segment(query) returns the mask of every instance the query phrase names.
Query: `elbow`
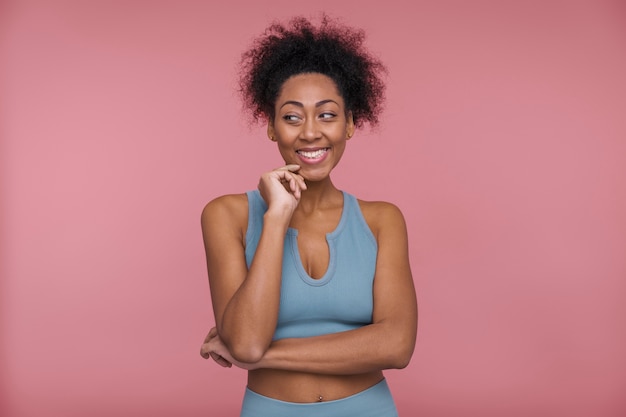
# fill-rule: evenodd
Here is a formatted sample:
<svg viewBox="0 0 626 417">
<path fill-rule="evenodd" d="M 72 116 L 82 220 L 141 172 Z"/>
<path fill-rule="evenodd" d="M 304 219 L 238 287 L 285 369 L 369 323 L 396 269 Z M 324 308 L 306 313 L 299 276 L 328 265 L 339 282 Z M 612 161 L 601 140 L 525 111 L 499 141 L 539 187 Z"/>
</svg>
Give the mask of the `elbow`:
<svg viewBox="0 0 626 417">
<path fill-rule="evenodd" d="M 394 340 L 394 341 L 388 350 L 390 354 L 388 358 L 388 364 L 390 369 L 405 369 L 409 364 L 413 354 L 415 345 L 415 337 L 401 337 Z"/>
<path fill-rule="evenodd" d="M 272 340 L 266 340 L 251 332 L 241 331 L 228 333 L 229 332 L 220 333 L 223 343 L 234 360 L 246 364 L 253 364 L 259 362 L 264 356 Z"/>
<path fill-rule="evenodd" d="M 243 363 L 249 364 L 253 364 L 259 362 L 263 357 L 265 355 L 266 349 L 260 345 L 250 344 L 237 343 L 229 347 L 229 350 L 233 358 L 237 361 Z"/>
<path fill-rule="evenodd" d="M 402 369 L 406 368 L 409 364 L 412 356 L 412 352 L 408 353 L 399 353 L 393 358 L 392 359 L 390 368 L 393 369 Z"/>
</svg>

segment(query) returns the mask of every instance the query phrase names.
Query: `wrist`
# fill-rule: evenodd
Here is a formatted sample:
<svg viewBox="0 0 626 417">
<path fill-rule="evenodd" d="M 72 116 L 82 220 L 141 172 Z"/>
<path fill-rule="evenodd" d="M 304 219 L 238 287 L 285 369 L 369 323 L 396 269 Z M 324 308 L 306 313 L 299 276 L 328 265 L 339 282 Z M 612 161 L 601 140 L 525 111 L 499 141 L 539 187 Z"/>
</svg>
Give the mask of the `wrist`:
<svg viewBox="0 0 626 417">
<path fill-rule="evenodd" d="M 263 215 L 264 226 L 272 228 L 277 228 L 286 232 L 288 226 L 291 219 L 292 210 L 284 209 L 270 209 Z"/>
</svg>

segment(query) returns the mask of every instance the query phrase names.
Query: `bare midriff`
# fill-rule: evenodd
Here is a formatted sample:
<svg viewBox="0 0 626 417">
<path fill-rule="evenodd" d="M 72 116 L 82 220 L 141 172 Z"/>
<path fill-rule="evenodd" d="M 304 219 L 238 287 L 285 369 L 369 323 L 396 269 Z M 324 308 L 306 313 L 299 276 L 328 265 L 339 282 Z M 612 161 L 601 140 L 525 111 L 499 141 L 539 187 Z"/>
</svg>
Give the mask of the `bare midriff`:
<svg viewBox="0 0 626 417">
<path fill-rule="evenodd" d="M 267 397 L 283 401 L 299 403 L 308 403 L 322 401 L 331 401 L 351 396 L 371 387 L 383 379 L 382 371 L 376 371 L 369 373 L 353 375 L 336 375 L 316 374 L 270 369 L 259 369 L 248 372 L 248 388 L 254 392 Z"/>
</svg>

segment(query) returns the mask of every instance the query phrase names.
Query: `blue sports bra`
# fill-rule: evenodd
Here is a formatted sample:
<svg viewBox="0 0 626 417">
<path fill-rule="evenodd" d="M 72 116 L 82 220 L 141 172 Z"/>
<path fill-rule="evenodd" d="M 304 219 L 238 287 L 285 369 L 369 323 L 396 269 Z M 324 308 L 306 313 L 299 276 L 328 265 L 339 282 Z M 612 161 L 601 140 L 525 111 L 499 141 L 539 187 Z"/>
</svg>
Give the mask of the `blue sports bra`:
<svg viewBox="0 0 626 417">
<path fill-rule="evenodd" d="M 306 272 L 301 262 L 297 241 L 298 231 L 292 228 L 288 229 L 284 240 L 281 291 L 279 313 L 274 340 L 297 337 L 307 337 L 339 332 L 353 329 L 372 323 L 373 301 L 373 284 L 377 253 L 377 242 L 362 214 L 358 202 L 354 196 L 343 191 L 344 200 L 343 209 L 339 223 L 334 231 L 326 235 L 330 256 L 329 264 L 326 273 L 320 279 L 313 279 Z M 255 253 L 263 226 L 263 216 L 268 206 L 256 190 L 247 192 L 249 212 L 245 252 L 246 261 L 249 268 Z"/>
</svg>

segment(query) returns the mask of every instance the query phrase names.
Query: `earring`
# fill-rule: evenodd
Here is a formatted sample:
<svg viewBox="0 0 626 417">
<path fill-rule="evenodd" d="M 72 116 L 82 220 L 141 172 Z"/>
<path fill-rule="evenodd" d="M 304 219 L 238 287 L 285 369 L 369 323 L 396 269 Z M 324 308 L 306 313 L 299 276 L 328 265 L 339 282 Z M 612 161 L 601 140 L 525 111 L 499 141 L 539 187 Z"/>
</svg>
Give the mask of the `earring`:
<svg viewBox="0 0 626 417">
<path fill-rule="evenodd" d="M 273 136 L 269 136 L 269 138 L 270 140 L 275 142 L 276 140 L 274 136 L 272 135 Z"/>
</svg>

